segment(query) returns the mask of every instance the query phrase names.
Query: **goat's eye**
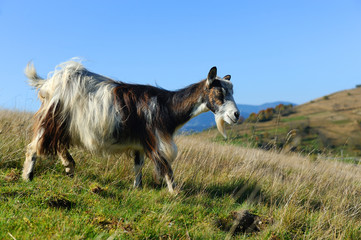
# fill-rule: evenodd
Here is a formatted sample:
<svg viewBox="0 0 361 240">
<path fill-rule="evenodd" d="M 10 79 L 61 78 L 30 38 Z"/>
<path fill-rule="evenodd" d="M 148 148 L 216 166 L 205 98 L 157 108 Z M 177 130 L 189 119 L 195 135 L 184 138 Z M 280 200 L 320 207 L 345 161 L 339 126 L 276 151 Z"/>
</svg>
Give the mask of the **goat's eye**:
<svg viewBox="0 0 361 240">
<path fill-rule="evenodd" d="M 219 89 L 217 89 L 215 90 L 216 96 L 221 96 L 223 93 L 223 91 Z"/>
<path fill-rule="evenodd" d="M 226 95 L 226 91 L 223 87 L 222 89 L 222 92 L 224 96 Z"/>
</svg>

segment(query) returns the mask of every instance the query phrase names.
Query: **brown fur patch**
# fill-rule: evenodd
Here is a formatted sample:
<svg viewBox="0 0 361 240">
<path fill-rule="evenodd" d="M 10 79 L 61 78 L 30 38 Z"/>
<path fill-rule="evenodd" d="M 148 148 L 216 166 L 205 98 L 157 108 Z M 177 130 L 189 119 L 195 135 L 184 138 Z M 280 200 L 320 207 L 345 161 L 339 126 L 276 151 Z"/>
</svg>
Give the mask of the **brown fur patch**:
<svg viewBox="0 0 361 240">
<path fill-rule="evenodd" d="M 217 88 L 212 88 L 210 92 L 210 97 L 209 97 L 211 101 L 215 103 L 215 104 L 219 106 L 223 104 L 223 93 Z"/>
<path fill-rule="evenodd" d="M 207 103 L 208 108 L 213 112 L 215 112 L 224 102 L 224 94 L 223 94 L 221 86 L 218 80 L 216 81 L 214 81 L 211 86 L 207 89 L 206 95 Z"/>
<path fill-rule="evenodd" d="M 44 131 L 40 138 L 38 143 L 37 154 L 48 154 L 53 155 L 57 153 L 57 151 L 69 147 L 70 143 L 70 138 L 68 132 L 68 119 L 62 119 L 61 115 L 62 107 L 61 103 L 59 102 L 54 104 L 44 113 L 42 107 L 36 115 L 36 117 L 38 120 L 35 124 L 35 136 L 42 130 Z"/>
<path fill-rule="evenodd" d="M 206 80 L 202 80 L 199 84 L 194 85 L 194 88 L 192 88 L 192 91 L 184 93 L 185 96 L 181 96 L 181 101 L 178 101 L 173 107 L 173 111 L 183 112 L 187 112 L 187 110 L 191 108 L 197 103 L 199 98 L 204 96 L 206 93 Z"/>
<path fill-rule="evenodd" d="M 149 110 L 149 103 L 152 96 L 160 97 L 161 93 L 156 93 L 152 92 L 155 88 L 148 89 L 143 86 L 138 85 L 134 86 L 126 84 L 122 84 L 113 90 L 114 96 L 114 103 L 118 108 L 123 119 L 123 131 L 119 137 L 121 138 L 130 136 L 138 141 L 140 141 L 143 146 L 146 156 L 154 162 L 161 175 L 171 172 L 171 167 L 165 158 L 161 154 L 159 150 L 159 143 L 155 131 L 159 129 L 160 133 L 165 128 L 166 122 L 163 122 L 163 116 L 159 116 L 160 112 L 159 105 L 155 106 L 157 108 L 152 110 L 152 120 L 147 119 L 144 113 Z"/>
</svg>

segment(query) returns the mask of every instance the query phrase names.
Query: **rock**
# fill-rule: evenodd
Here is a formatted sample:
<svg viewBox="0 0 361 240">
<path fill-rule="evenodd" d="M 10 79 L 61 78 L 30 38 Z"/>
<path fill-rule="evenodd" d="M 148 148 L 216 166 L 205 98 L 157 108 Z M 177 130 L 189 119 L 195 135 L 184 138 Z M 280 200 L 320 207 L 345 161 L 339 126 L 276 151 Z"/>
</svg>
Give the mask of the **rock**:
<svg viewBox="0 0 361 240">
<path fill-rule="evenodd" d="M 261 224 L 260 217 L 251 213 L 247 210 L 241 210 L 243 211 L 236 212 L 232 212 L 233 218 L 233 224 L 230 230 L 230 233 L 233 234 L 240 232 L 247 233 L 256 232 L 260 231 L 260 227 L 259 227 Z"/>
<path fill-rule="evenodd" d="M 225 218 L 218 221 L 218 226 L 223 230 L 228 232 L 232 235 L 234 235 L 238 233 L 249 233 L 256 232 L 260 231 L 260 227 L 262 223 L 260 217 L 256 215 L 251 213 L 247 210 L 243 210 L 235 212 L 231 212 L 229 216 Z"/>
</svg>

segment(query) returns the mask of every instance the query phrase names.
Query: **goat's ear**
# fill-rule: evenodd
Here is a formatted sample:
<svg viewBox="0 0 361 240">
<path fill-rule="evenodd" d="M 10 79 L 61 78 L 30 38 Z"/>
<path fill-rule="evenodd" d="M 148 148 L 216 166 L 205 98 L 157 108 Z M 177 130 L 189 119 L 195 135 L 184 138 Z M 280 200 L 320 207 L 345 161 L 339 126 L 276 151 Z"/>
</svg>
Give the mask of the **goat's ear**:
<svg viewBox="0 0 361 240">
<path fill-rule="evenodd" d="M 225 80 L 230 81 L 231 79 L 231 75 L 227 75 L 222 78 Z"/>
<path fill-rule="evenodd" d="M 208 74 L 207 79 L 207 84 L 209 87 L 216 78 L 217 74 L 217 69 L 215 66 L 211 68 Z"/>
</svg>

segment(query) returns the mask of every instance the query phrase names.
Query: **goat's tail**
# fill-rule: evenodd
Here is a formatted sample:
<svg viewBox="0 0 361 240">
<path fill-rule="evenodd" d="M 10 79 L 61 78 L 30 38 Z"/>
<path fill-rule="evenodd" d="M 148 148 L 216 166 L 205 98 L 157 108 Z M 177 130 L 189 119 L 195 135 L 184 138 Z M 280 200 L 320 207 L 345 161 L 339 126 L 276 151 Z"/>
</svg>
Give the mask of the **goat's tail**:
<svg viewBox="0 0 361 240">
<path fill-rule="evenodd" d="M 37 73 L 33 63 L 31 62 L 29 62 L 26 67 L 25 70 L 25 74 L 29 80 L 29 85 L 37 89 L 39 89 L 43 86 L 46 81 L 46 80 L 40 77 Z"/>
</svg>

